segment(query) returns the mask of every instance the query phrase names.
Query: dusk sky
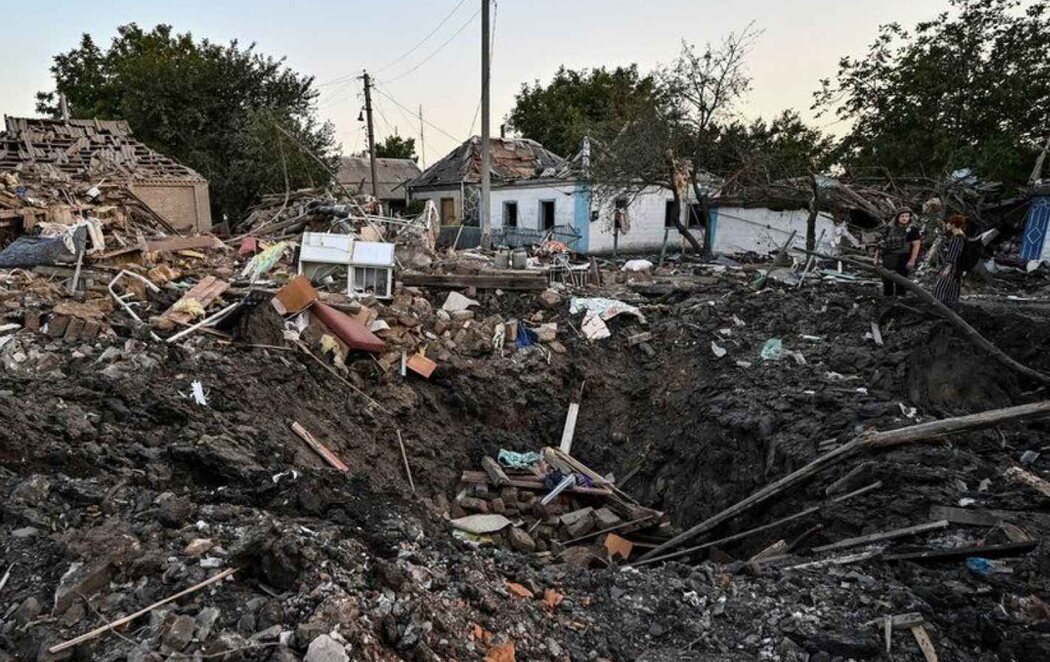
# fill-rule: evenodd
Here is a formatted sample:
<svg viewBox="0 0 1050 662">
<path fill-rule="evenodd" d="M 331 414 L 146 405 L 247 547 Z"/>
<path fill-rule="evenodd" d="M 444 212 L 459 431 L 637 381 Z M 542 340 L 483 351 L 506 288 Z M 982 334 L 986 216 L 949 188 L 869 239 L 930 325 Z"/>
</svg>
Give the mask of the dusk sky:
<svg viewBox="0 0 1050 662">
<path fill-rule="evenodd" d="M 423 104 L 426 159 L 429 164 L 472 133 L 479 133 L 480 55 L 480 0 L 392 0 L 385 3 L 329 0 L 295 3 L 255 0 L 156 2 L 0 2 L 8 47 L 0 73 L 0 112 L 9 115 L 34 115 L 34 92 L 51 88 L 49 68 L 53 54 L 76 47 L 81 33 L 90 32 L 103 47 L 110 41 L 118 24 L 135 22 L 146 28 L 162 22 L 214 41 L 255 42 L 262 53 L 287 57 L 288 66 L 316 77 L 321 93 L 319 113 L 334 123 L 345 154 L 361 150 L 364 144 L 363 124 L 356 122 L 361 103 L 359 75 L 363 67 L 373 71 L 383 94 L 376 94 L 378 139 L 395 131 L 419 139 L 418 111 Z M 522 82 L 549 79 L 561 64 L 574 68 L 638 63 L 643 70 L 672 60 L 684 39 L 698 45 L 746 27 L 752 20 L 762 33 L 748 61 L 754 89 L 739 110 L 745 118 L 772 115 L 786 108 L 796 108 L 809 120 L 811 97 L 821 78 L 833 75 L 840 56 L 862 54 L 881 23 L 897 21 L 907 26 L 935 16 L 947 6 L 947 0 L 886 0 L 880 3 L 821 2 L 814 0 L 738 0 L 731 3 L 706 0 L 666 0 L 662 3 L 609 0 L 500 0 L 496 6 L 492 79 L 492 129 L 495 136 Z M 447 17 L 445 23 L 412 53 L 397 61 Z M 834 132 L 833 117 L 812 121 Z"/>
</svg>

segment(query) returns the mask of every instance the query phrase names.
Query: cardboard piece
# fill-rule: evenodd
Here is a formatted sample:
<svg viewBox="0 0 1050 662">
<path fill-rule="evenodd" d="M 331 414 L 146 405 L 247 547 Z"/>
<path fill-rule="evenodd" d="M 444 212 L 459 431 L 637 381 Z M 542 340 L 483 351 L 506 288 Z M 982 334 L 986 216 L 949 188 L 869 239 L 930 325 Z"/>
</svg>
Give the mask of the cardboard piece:
<svg viewBox="0 0 1050 662">
<path fill-rule="evenodd" d="M 276 292 L 271 304 L 281 316 L 299 313 L 311 306 L 320 297 L 306 276 L 298 275 Z"/>
</svg>

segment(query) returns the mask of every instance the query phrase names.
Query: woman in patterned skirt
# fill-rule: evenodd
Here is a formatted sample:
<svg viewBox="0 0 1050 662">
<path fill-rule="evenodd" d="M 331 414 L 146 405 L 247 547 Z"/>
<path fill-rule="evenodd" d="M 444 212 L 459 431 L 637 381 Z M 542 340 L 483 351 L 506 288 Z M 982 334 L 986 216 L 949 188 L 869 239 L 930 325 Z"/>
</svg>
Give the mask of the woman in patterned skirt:
<svg viewBox="0 0 1050 662">
<path fill-rule="evenodd" d="M 956 306 L 960 297 L 962 273 L 960 265 L 964 250 L 966 239 L 964 229 L 966 218 L 958 214 L 945 219 L 944 224 L 946 234 L 943 249 L 943 257 L 944 265 L 938 276 L 933 292 L 934 296 L 943 304 L 952 309 Z"/>
</svg>

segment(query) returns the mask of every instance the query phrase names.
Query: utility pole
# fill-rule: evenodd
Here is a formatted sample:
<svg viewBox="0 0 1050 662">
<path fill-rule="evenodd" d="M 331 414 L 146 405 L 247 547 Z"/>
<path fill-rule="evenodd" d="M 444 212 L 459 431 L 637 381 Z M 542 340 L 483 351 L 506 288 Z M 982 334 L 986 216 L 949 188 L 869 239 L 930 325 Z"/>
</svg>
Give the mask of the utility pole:
<svg viewBox="0 0 1050 662">
<path fill-rule="evenodd" d="M 420 134 L 420 168 L 424 170 L 426 166 L 424 134 L 423 113 L 422 105 L 420 103 L 419 108 Z"/>
<path fill-rule="evenodd" d="M 372 196 L 378 204 L 378 196 L 376 168 L 376 157 L 371 96 L 371 78 L 365 70 L 362 77 L 364 85 L 365 107 L 370 164 L 371 184 Z"/>
<path fill-rule="evenodd" d="M 481 230 L 481 243 L 483 248 L 489 248 L 491 239 L 490 198 L 491 179 L 490 174 L 490 93 L 489 89 L 490 77 L 490 0 L 482 0 L 481 14 L 482 18 L 482 50 L 481 57 L 482 79 L 481 108 L 481 140 L 482 144 L 481 161 L 481 197 L 479 214 Z"/>
</svg>

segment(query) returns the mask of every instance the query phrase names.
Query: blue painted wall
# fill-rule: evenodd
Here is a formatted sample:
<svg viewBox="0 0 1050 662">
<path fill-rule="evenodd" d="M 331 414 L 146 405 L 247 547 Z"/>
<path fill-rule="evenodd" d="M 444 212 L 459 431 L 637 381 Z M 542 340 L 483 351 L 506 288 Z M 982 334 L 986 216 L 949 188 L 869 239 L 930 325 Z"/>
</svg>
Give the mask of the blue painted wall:
<svg viewBox="0 0 1050 662">
<path fill-rule="evenodd" d="M 587 253 L 589 249 L 591 201 L 591 192 L 589 184 L 583 183 L 576 183 L 573 194 L 574 206 L 574 213 L 573 217 L 575 230 L 581 236 L 576 244 L 575 251 L 582 253 Z"/>
</svg>

